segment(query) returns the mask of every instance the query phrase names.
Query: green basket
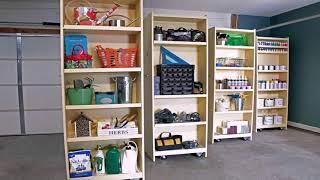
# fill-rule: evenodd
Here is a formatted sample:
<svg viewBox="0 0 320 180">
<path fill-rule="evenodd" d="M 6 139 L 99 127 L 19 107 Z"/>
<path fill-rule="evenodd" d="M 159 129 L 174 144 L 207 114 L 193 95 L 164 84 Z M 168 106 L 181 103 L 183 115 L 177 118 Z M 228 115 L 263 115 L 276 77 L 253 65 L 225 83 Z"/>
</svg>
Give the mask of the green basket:
<svg viewBox="0 0 320 180">
<path fill-rule="evenodd" d="M 79 89 L 75 88 L 68 88 L 67 90 L 67 94 L 70 106 L 71 105 L 88 105 L 92 104 L 92 98 L 94 93 L 94 89 L 92 88 Z"/>
<path fill-rule="evenodd" d="M 248 40 L 246 36 L 247 35 L 239 34 L 234 34 L 230 33 L 229 35 L 228 33 L 228 38 L 226 44 L 226 45 L 235 46 L 248 46 Z"/>
</svg>

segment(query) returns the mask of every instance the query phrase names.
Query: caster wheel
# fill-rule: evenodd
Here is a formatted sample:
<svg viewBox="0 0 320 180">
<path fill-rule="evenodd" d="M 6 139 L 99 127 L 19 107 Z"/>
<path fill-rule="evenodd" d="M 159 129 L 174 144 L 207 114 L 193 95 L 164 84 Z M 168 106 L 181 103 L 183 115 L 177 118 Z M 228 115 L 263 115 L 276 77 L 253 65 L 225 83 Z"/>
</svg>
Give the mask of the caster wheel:
<svg viewBox="0 0 320 180">
<path fill-rule="evenodd" d="M 283 127 L 281 127 L 280 130 L 285 130 L 285 128 Z"/>
<path fill-rule="evenodd" d="M 195 153 L 194 155 L 199 158 L 200 158 L 204 157 L 204 153 Z"/>
<path fill-rule="evenodd" d="M 251 138 L 247 137 L 244 137 L 243 140 L 245 141 L 247 141 Z"/>
<path fill-rule="evenodd" d="M 257 129 L 258 132 L 262 132 L 262 129 Z"/>
<path fill-rule="evenodd" d="M 167 158 L 167 156 L 160 156 L 161 161 L 162 160 L 166 160 Z"/>
<path fill-rule="evenodd" d="M 221 139 L 216 139 L 213 141 L 217 142 L 221 142 Z"/>
</svg>

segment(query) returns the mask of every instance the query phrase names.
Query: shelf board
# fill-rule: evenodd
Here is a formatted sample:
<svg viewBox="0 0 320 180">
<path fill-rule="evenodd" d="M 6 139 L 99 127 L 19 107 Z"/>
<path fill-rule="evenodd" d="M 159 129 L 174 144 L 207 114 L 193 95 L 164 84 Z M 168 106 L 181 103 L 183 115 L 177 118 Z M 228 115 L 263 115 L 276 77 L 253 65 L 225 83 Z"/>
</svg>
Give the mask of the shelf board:
<svg viewBox="0 0 320 180">
<path fill-rule="evenodd" d="M 67 142 L 70 143 L 83 142 L 100 141 L 112 140 L 129 139 L 136 139 L 141 138 L 144 136 L 141 134 L 134 134 L 132 135 L 123 135 L 107 136 L 91 137 L 85 137 L 71 138 L 67 138 Z"/>
<path fill-rule="evenodd" d="M 154 128 L 155 126 L 155 128 L 168 127 L 177 127 L 190 126 L 205 125 L 206 123 L 205 121 L 201 121 L 199 122 L 193 122 L 177 123 L 173 123 L 159 124 L 155 124 Z"/>
<path fill-rule="evenodd" d="M 88 32 L 105 31 L 109 31 L 119 33 L 128 33 L 126 34 L 138 33 L 142 31 L 142 28 L 140 27 L 123 27 L 105 26 L 97 26 L 79 25 L 64 25 L 63 29 L 67 32 Z"/>
<path fill-rule="evenodd" d="M 155 13 L 153 16 L 153 21 L 159 21 L 174 22 L 193 23 L 197 23 L 197 22 L 206 20 L 208 18 L 205 16 L 190 16 L 182 15 L 158 14 Z"/>
<path fill-rule="evenodd" d="M 157 45 L 174 45 L 189 46 L 206 46 L 207 44 L 207 42 L 195 42 L 179 41 L 154 41 L 154 44 Z"/>
<path fill-rule="evenodd" d="M 208 96 L 205 94 L 191 94 L 189 95 L 155 95 L 155 97 L 154 95 L 155 99 L 178 99 L 185 98 L 183 99 L 188 98 L 204 98 Z"/>
<path fill-rule="evenodd" d="M 262 92 L 265 91 L 267 92 L 270 91 L 288 91 L 288 89 L 261 89 L 257 90 Z"/>
<path fill-rule="evenodd" d="M 222 32 L 220 31 L 225 32 L 229 32 L 244 33 L 252 33 L 252 35 L 255 31 L 256 30 L 241 29 L 237 29 L 223 28 L 218 27 L 216 28 L 215 28 L 217 32 Z"/>
<path fill-rule="evenodd" d="M 256 129 L 262 129 L 277 128 L 282 128 L 286 127 L 286 125 L 280 124 L 274 124 L 272 125 L 257 125 Z"/>
<path fill-rule="evenodd" d="M 286 106 L 281 106 L 277 107 L 258 107 L 258 110 L 262 110 L 275 109 L 284 109 L 288 107 Z"/>
<path fill-rule="evenodd" d="M 258 47 L 267 48 L 275 48 L 286 49 L 289 47 L 287 46 L 274 46 L 262 45 L 258 45 Z"/>
<path fill-rule="evenodd" d="M 288 54 L 288 52 L 271 52 L 261 51 L 257 51 L 259 55 L 260 54 Z"/>
<path fill-rule="evenodd" d="M 250 67 L 216 67 L 216 70 L 236 70 L 241 71 L 248 70 L 252 71 L 256 68 Z"/>
<path fill-rule="evenodd" d="M 129 174 L 108 174 L 100 176 L 83 177 L 79 178 L 70 178 L 70 180 L 107 180 L 105 179 L 112 180 L 129 179 L 139 179 L 143 178 L 143 173 L 141 172 L 137 172 L 139 173 Z"/>
<path fill-rule="evenodd" d="M 253 92 L 253 89 L 216 89 L 216 92 Z"/>
<path fill-rule="evenodd" d="M 288 73 L 288 70 L 258 70 L 259 73 Z"/>
<path fill-rule="evenodd" d="M 237 138 L 250 137 L 252 136 L 251 133 L 247 133 L 245 134 L 230 134 L 224 135 L 216 134 L 214 135 L 214 139 L 226 139 Z"/>
<path fill-rule="evenodd" d="M 240 114 L 249 113 L 253 113 L 253 110 L 244 110 L 242 111 L 233 111 L 219 112 L 215 112 L 215 114 Z"/>
<path fill-rule="evenodd" d="M 96 105 L 67 105 L 66 108 L 68 110 L 74 110 L 91 109 L 110 109 L 123 108 L 127 108 L 142 107 L 141 103 L 132 103 L 130 104 L 112 104 Z"/>
<path fill-rule="evenodd" d="M 256 48 L 253 46 L 234 46 L 220 45 L 216 45 L 216 48 L 223 49 L 240 49 L 249 50 L 253 50 Z"/>
<path fill-rule="evenodd" d="M 74 69 L 64 69 L 64 73 L 67 74 L 84 73 L 108 73 L 125 72 L 141 72 L 141 68 L 139 67 L 135 68 L 90 68 Z"/>
<path fill-rule="evenodd" d="M 271 37 L 267 37 L 257 36 L 257 39 L 260 40 L 266 40 L 281 41 L 287 41 L 290 39 L 288 38 L 281 38 Z"/>
<path fill-rule="evenodd" d="M 186 154 L 201 153 L 206 153 L 207 151 L 207 149 L 205 148 L 197 148 L 193 149 L 182 149 L 176 150 L 160 151 L 155 151 L 155 156 L 161 156 L 176 155 Z"/>
</svg>

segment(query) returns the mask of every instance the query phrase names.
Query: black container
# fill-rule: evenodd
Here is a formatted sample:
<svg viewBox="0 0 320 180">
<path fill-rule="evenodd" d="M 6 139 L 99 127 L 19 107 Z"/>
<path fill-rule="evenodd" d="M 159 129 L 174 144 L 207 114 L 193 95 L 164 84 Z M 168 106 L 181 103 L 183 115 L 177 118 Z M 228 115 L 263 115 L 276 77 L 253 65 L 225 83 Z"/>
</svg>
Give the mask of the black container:
<svg viewBox="0 0 320 180">
<path fill-rule="evenodd" d="M 194 65 L 190 65 L 170 64 L 160 64 L 162 65 L 157 65 L 157 74 L 160 78 L 160 94 L 163 95 L 174 95 L 191 94 L 193 93 L 194 83 Z"/>
</svg>

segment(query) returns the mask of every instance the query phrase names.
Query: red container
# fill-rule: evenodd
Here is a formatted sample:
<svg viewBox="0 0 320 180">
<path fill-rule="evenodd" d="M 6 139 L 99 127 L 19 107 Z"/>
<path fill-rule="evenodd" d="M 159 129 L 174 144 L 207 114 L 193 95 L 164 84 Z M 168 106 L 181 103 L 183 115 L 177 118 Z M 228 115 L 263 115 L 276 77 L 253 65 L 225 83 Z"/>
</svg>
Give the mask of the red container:
<svg viewBox="0 0 320 180">
<path fill-rule="evenodd" d="M 106 68 L 125 68 L 136 67 L 137 49 L 138 48 L 130 48 L 126 49 L 122 48 L 118 49 L 107 48 L 105 49 L 101 47 L 103 46 L 98 45 L 96 48 L 97 53 L 103 67 Z"/>
</svg>

